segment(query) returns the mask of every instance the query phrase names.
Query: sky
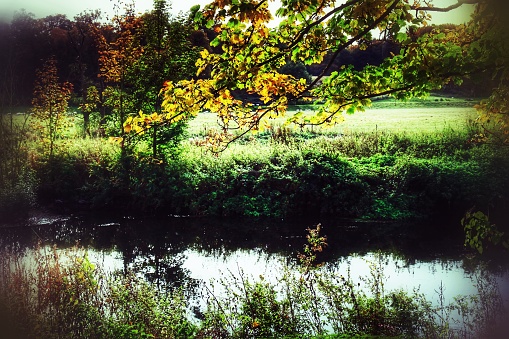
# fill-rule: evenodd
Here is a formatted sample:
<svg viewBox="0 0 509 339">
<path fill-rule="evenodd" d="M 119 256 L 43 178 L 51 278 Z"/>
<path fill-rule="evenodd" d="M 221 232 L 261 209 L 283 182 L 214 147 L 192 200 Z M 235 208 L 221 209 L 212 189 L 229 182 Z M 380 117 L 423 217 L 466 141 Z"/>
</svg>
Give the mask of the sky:
<svg viewBox="0 0 509 339">
<path fill-rule="evenodd" d="M 111 17 L 114 13 L 114 5 L 119 1 L 111 0 L 0 0 L 0 13 L 4 16 L 10 17 L 15 10 L 24 9 L 34 14 L 36 18 L 42 18 L 49 15 L 60 14 L 66 14 L 68 18 L 72 19 L 76 15 L 86 10 L 94 10 L 98 9 L 105 14 Z M 209 0 L 175 0 L 169 2 L 171 5 L 171 12 L 177 14 L 180 12 L 186 12 L 194 5 L 198 4 L 203 5 L 211 1 Z M 141 13 L 153 9 L 153 0 L 136 0 L 135 5 L 136 11 Z"/>
<path fill-rule="evenodd" d="M 111 17 L 114 13 L 114 4 L 118 2 L 117 0 L 0 0 L 0 16 L 4 18 L 10 18 L 15 10 L 24 9 L 34 14 L 36 18 L 42 18 L 49 15 L 60 14 L 66 14 L 69 19 L 86 10 L 92 10 L 99 9 L 103 12 L 103 16 L 107 16 Z M 466 5 L 452 12 L 446 13 L 433 13 L 434 23 L 461 23 L 467 21 L 473 8 L 471 5 Z M 203 7 L 212 0 L 171 0 L 171 12 L 177 14 L 180 12 L 186 12 L 194 5 L 199 4 Z M 135 0 L 136 11 L 142 13 L 153 8 L 153 0 Z M 457 2 L 457 0 L 434 0 L 435 6 L 442 7 L 446 7 Z M 269 8 L 274 9 L 278 8 L 277 2 L 272 2 Z"/>
</svg>

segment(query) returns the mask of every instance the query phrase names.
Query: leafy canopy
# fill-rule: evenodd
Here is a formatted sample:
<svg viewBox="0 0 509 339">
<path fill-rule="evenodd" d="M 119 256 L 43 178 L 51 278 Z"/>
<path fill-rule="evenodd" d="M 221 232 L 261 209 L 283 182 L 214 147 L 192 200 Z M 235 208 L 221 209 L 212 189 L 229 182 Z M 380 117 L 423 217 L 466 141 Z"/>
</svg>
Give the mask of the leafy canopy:
<svg viewBox="0 0 509 339">
<path fill-rule="evenodd" d="M 205 109 L 217 113 L 222 132 L 209 138 L 208 142 L 220 148 L 251 130 L 260 130 L 268 126 L 267 120 L 285 114 L 289 100 L 308 100 L 322 103 L 313 114 L 298 113 L 289 118 L 287 122 L 302 125 L 332 125 L 342 120 L 342 113 L 353 113 L 369 106 L 373 98 L 387 95 L 402 99 L 423 95 L 452 81 L 460 82 L 462 76 L 486 70 L 491 61 L 489 56 L 476 54 L 476 46 L 492 28 L 481 20 L 483 10 L 493 2 L 486 0 L 460 0 L 446 8 L 433 7 L 432 1 L 408 0 L 281 0 L 281 7 L 274 13 L 281 20 L 276 25 L 267 0 L 215 0 L 200 10 L 195 5 L 191 15 L 197 27 L 214 32 L 209 48 L 202 51 L 196 65 L 198 69 L 195 78 L 174 83 L 167 81 L 162 91 L 163 101 L 161 114 L 149 116 L 142 114 L 128 123 L 127 129 L 143 130 L 153 125 L 153 121 L 169 123 L 192 116 Z M 345 66 L 332 70 L 334 61 L 343 50 L 358 48 L 364 49 L 375 40 L 376 35 L 382 40 L 398 44 L 401 52 L 387 56 L 379 65 L 367 65 L 361 69 Z M 421 34 L 416 34 L 429 24 L 432 11 L 451 11 L 466 4 L 476 4 L 476 16 L 469 24 L 432 27 Z M 327 55 L 328 62 L 321 73 L 310 82 L 281 72 L 281 67 L 290 62 L 308 65 L 322 63 Z M 243 92 L 259 98 L 264 105 L 258 106 L 240 100 L 233 94 Z"/>
</svg>

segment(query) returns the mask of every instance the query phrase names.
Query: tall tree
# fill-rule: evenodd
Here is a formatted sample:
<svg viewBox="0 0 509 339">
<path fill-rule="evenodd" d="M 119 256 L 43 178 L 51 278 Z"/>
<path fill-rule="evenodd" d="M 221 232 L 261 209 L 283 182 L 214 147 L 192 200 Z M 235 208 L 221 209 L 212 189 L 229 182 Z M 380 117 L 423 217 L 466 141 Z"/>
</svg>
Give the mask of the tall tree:
<svg viewBox="0 0 509 339">
<path fill-rule="evenodd" d="M 0 114 L 7 113 L 7 110 L 19 103 L 16 93 L 18 90 L 18 84 L 17 79 L 15 51 L 14 40 L 11 34 L 10 26 L 6 23 L 0 22 Z"/>
<path fill-rule="evenodd" d="M 35 83 L 34 95 L 32 103 L 34 116 L 41 124 L 42 134 L 43 140 L 47 140 L 49 149 L 49 154 L 50 160 L 53 156 L 55 142 L 64 126 L 65 116 L 68 107 L 68 103 L 72 90 L 72 84 L 66 82 L 60 83 L 57 71 L 57 64 L 55 58 L 50 58 L 44 63 L 43 68 L 37 71 L 37 79 Z"/>
<path fill-rule="evenodd" d="M 97 11 L 83 12 L 75 16 L 71 27 L 67 32 L 69 43 L 73 53 L 73 61 L 70 66 L 75 79 L 75 90 L 78 95 L 82 95 L 82 93 L 90 82 L 96 79 L 87 79 L 98 73 L 98 47 L 100 36 L 100 25 L 101 11 Z"/>
<path fill-rule="evenodd" d="M 116 15 L 112 20 L 113 24 L 112 29 L 114 36 L 114 41 L 109 41 L 103 34 L 100 38 L 100 55 L 99 59 L 100 69 L 99 75 L 103 80 L 108 88 L 102 92 L 104 104 L 110 107 L 117 115 L 118 136 L 122 139 L 122 149 L 125 150 L 123 122 L 125 121 L 128 112 L 132 110 L 132 102 L 127 98 L 126 93 L 127 76 L 129 69 L 139 58 L 142 52 L 142 48 L 137 34 L 142 24 L 141 18 L 135 14 L 133 3 L 127 5 L 123 14 Z"/>
<path fill-rule="evenodd" d="M 133 103 L 136 110 L 151 114 L 161 115 L 161 101 L 160 91 L 166 81 L 170 80 L 176 82 L 193 76 L 196 71 L 195 63 L 199 54 L 197 48 L 192 45 L 190 38 L 192 31 L 192 26 L 182 17 L 174 17 L 169 14 L 166 0 L 154 0 L 154 9 L 142 16 L 143 26 L 141 32 L 141 39 L 143 43 L 143 52 L 135 63 L 129 69 L 127 77 L 132 93 Z M 171 142 L 172 138 L 180 134 L 181 126 L 174 125 L 158 128 L 157 122 L 153 127 L 151 135 L 152 151 L 153 158 L 158 156 L 158 147 L 167 142 Z"/>
<path fill-rule="evenodd" d="M 39 32 L 39 21 L 35 19 L 33 14 L 23 10 L 19 12 L 16 12 L 10 24 L 10 38 L 11 38 L 14 56 L 13 62 L 10 66 L 14 71 L 14 75 L 16 79 L 16 104 L 23 105 L 30 105 L 35 77 L 35 70 L 41 66 L 41 61 L 47 58 L 46 52 L 47 48 L 42 46 L 45 44 L 45 38 Z"/>
<path fill-rule="evenodd" d="M 491 95 L 477 106 L 480 116 L 480 121 L 487 132 L 480 136 L 483 140 L 490 138 L 500 144 L 509 145 L 509 40 L 507 36 L 509 29 L 509 22 L 507 18 L 509 14 L 509 3 L 503 1 L 487 0 L 482 2 L 477 6 L 474 18 L 465 31 L 473 42 L 469 45 L 468 56 L 472 68 L 490 76 L 495 82 Z"/>
<path fill-rule="evenodd" d="M 83 132 L 84 136 L 91 135 L 90 128 L 90 115 L 93 111 L 91 110 L 92 106 L 97 110 L 97 102 L 98 98 L 97 87 L 93 85 L 96 81 L 96 77 L 99 70 L 98 57 L 99 59 L 99 45 L 101 38 L 101 33 L 99 20 L 101 16 L 100 10 L 90 12 L 85 12 L 81 13 L 75 17 L 71 28 L 68 32 L 69 43 L 74 55 L 74 61 L 70 64 L 71 72 L 71 76 L 74 80 L 74 88 L 77 95 L 82 98 L 81 106 L 86 108 L 82 109 L 83 117 Z M 91 95 L 87 89 L 93 87 Z M 91 100 L 94 100 L 95 104 L 93 106 Z"/>
</svg>

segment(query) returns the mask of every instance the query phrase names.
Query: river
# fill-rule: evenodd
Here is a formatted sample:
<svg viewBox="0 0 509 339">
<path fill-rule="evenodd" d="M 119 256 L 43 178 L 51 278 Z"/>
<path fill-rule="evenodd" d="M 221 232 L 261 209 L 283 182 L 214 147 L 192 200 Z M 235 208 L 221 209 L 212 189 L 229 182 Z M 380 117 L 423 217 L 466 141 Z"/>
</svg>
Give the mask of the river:
<svg viewBox="0 0 509 339">
<path fill-rule="evenodd" d="M 152 218 L 40 215 L 22 223 L 6 225 L 0 228 L 0 239 L 2 246 L 30 252 L 39 242 L 43 247 L 56 246 L 60 251 L 77 245 L 87 250 L 90 260 L 108 271 L 121 270 L 132 270 L 162 288 L 185 287 L 191 296 L 201 296 L 199 289 L 212 280 L 225 275 L 249 276 L 256 280 L 261 276 L 275 284 L 287 266 L 295 269 L 298 254 L 306 243 L 306 229 L 315 226 L 313 222 L 302 220 L 273 220 L 200 218 L 170 216 L 166 218 Z M 370 273 L 370 264 L 376 263 L 383 269 L 384 287 L 386 291 L 401 289 L 408 291 L 418 290 L 434 303 L 438 303 L 440 289 L 446 302 L 451 302 L 456 295 L 471 295 L 476 293 L 476 280 L 481 274 L 489 274 L 497 282 L 501 295 L 509 306 L 509 286 L 508 263 L 496 258 L 480 258 L 471 251 L 464 248 L 461 228 L 429 223 L 405 223 L 371 222 L 352 220 L 321 220 L 322 234 L 327 236 L 327 246 L 317 259 L 325 264 L 321 269 L 334 271 L 343 274 L 349 273 L 353 281 L 361 283 Z"/>
</svg>

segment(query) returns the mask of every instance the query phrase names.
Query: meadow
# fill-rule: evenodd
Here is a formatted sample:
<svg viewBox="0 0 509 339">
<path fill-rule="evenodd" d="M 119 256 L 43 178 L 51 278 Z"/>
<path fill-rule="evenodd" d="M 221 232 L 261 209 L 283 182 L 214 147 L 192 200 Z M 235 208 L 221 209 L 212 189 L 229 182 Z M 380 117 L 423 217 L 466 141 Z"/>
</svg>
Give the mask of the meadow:
<svg viewBox="0 0 509 339">
<path fill-rule="evenodd" d="M 311 132 L 322 135 L 334 135 L 361 132 L 377 132 L 375 131 L 398 133 L 433 133 L 450 128 L 460 130 L 466 127 L 476 119 L 477 115 L 474 105 L 475 101 L 471 99 L 453 98 L 447 98 L 434 96 L 421 99 L 413 99 L 406 102 L 395 101 L 394 99 L 381 99 L 373 102 L 372 106 L 368 108 L 366 112 L 359 112 L 350 115 L 344 114 L 344 122 L 332 128 L 318 126 L 306 127 L 302 130 L 294 125 L 291 131 L 300 132 Z M 217 123 L 214 114 L 202 113 L 189 122 L 188 133 L 192 136 L 202 135 L 204 130 L 215 127 Z M 317 109 L 312 105 L 290 105 L 286 116 L 274 119 L 271 122 L 274 127 L 280 127 L 284 125 L 286 120 L 297 112 L 312 112 Z"/>
</svg>

